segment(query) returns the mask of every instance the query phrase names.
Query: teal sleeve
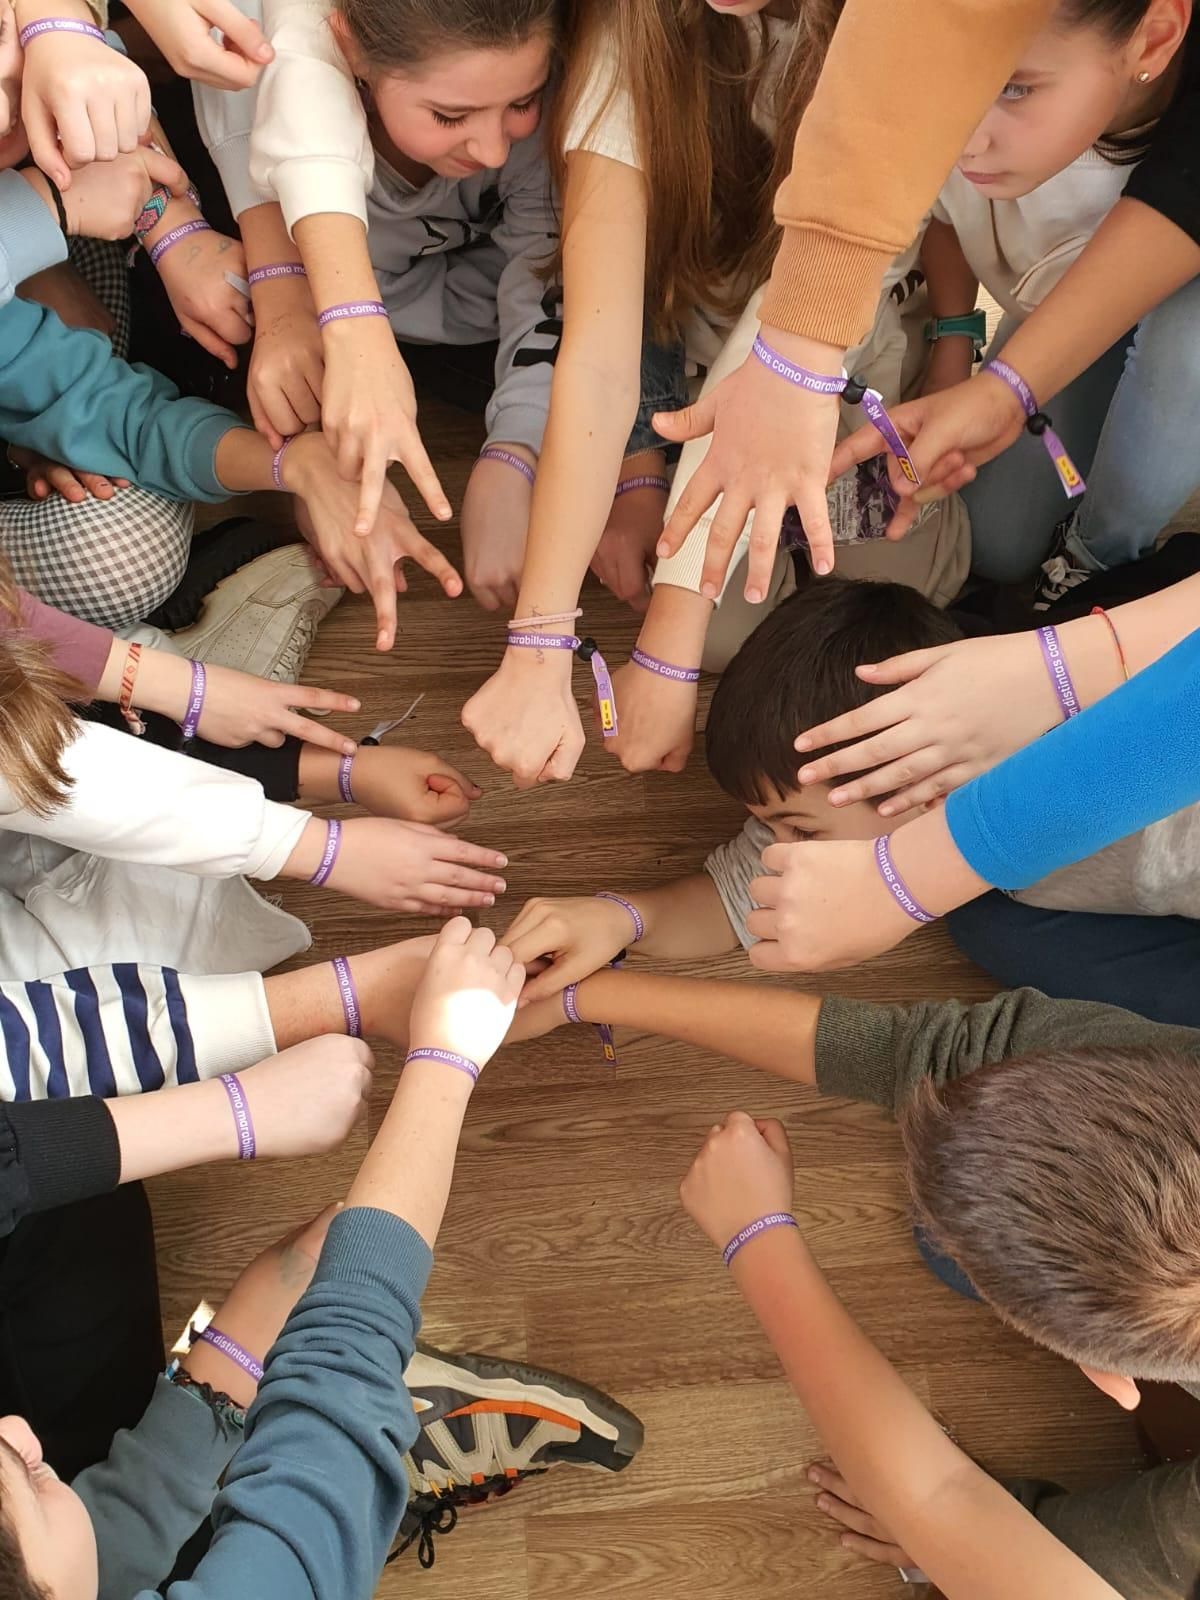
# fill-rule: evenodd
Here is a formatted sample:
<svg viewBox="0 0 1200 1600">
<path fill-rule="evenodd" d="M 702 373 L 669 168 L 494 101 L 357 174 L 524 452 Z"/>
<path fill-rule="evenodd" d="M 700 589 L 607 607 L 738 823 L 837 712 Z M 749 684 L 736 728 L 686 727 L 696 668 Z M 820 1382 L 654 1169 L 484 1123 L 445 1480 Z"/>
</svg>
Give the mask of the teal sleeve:
<svg viewBox="0 0 1200 1600">
<path fill-rule="evenodd" d="M 946 800 L 945 817 L 955 844 L 970 867 L 989 884 L 1008 890 L 1026 888 L 1057 869 L 1074 863 L 1200 800 L 1200 634 L 1198 630 L 1121 688 L 954 793 Z"/>
<path fill-rule="evenodd" d="M 314 1278 L 269 1355 L 257 1399 L 248 1416 L 245 1442 L 235 1457 L 214 1508 L 215 1537 L 192 1579 L 170 1586 L 167 1600 L 370 1600 L 409 1499 L 404 1457 L 417 1437 L 418 1426 L 403 1379 L 419 1327 L 419 1302 L 433 1259 L 415 1230 L 389 1213 L 353 1207 L 333 1219 Z"/>
<path fill-rule="evenodd" d="M 35 274 L 67 260 L 67 242 L 60 228 L 32 187 L 14 170 L 0 171 L 0 308 L 12 300 L 18 285 Z"/>
<path fill-rule="evenodd" d="M 96 332 L 69 328 L 45 308 L 15 298 L 0 309 L 0 438 L 80 469 L 127 479 L 168 499 L 219 502 L 230 495 L 215 473 L 215 449 L 230 428 L 244 426 L 233 413 L 198 399 L 183 398 L 164 377 L 145 366 L 132 366 L 114 356 L 106 339 Z"/>
</svg>

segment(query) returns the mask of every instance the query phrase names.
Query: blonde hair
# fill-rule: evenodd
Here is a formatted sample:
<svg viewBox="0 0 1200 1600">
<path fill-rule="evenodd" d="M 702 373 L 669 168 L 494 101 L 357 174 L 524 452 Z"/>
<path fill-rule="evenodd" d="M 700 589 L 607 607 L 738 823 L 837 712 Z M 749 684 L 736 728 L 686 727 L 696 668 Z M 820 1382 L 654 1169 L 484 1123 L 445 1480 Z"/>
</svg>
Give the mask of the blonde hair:
<svg viewBox="0 0 1200 1600">
<path fill-rule="evenodd" d="M 57 667 L 47 646 L 24 631 L 20 612 L 20 596 L 7 563 L 0 557 L 0 609 L 7 623 L 0 632 L 0 774 L 21 805 L 40 815 L 47 815 L 66 800 L 72 782 L 62 766 L 62 756 L 76 729 L 70 703 L 88 700 L 88 690 Z"/>
<path fill-rule="evenodd" d="M 675 337 L 691 309 L 703 306 L 731 319 L 739 314 L 752 291 L 768 279 L 780 236 L 773 214 L 774 194 L 790 169 L 794 138 L 818 79 L 844 0 L 798 0 L 794 42 L 778 76 L 771 114 L 777 131 L 774 143 L 756 124 L 753 115 L 773 49 L 763 16 L 744 24 L 716 14 L 703 0 L 579 0 L 567 26 L 565 79 L 549 115 L 547 146 L 560 194 L 565 180 L 564 134 L 610 43 L 615 48 L 616 72 L 609 99 L 620 89 L 630 96 L 636 142 L 650 195 L 645 288 L 648 323 L 658 338 Z"/>
</svg>

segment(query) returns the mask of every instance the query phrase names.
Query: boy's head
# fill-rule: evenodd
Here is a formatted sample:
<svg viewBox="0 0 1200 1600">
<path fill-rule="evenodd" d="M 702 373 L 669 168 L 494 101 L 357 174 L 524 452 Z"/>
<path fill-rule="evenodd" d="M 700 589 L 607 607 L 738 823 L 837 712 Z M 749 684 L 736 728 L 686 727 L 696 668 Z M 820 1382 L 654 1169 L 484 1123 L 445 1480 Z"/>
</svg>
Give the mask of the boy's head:
<svg viewBox="0 0 1200 1600">
<path fill-rule="evenodd" d="M 7 1600 L 96 1600 L 99 1582 L 95 1539 L 90 1517 L 78 1495 L 45 1464 L 39 1441 L 23 1418 L 10 1416 L 0 1418 L 0 1594 Z"/>
<path fill-rule="evenodd" d="M 800 758 L 793 745 L 798 734 L 868 702 L 884 690 L 860 680 L 854 668 L 907 652 L 953 642 L 962 636 L 954 621 L 915 590 L 902 585 L 829 578 L 812 579 L 767 617 L 745 642 L 721 678 L 712 701 L 706 729 L 706 758 L 715 782 L 771 827 L 777 840 L 873 838 L 883 830 L 873 801 L 835 808 L 828 801 L 831 784 L 798 787 Z M 909 819 L 907 813 L 890 821 L 889 830 Z"/>
<path fill-rule="evenodd" d="M 1008 1060 L 938 1087 L 926 1081 L 899 1115 L 917 1216 L 939 1248 L 951 1256 L 998 1314 L 1033 1340 L 1082 1367 L 1089 1377 L 1124 1406 L 1137 1405 L 1136 1379 L 1200 1383 L 1200 1061 L 1176 1048 L 1094 1046 Z"/>
</svg>

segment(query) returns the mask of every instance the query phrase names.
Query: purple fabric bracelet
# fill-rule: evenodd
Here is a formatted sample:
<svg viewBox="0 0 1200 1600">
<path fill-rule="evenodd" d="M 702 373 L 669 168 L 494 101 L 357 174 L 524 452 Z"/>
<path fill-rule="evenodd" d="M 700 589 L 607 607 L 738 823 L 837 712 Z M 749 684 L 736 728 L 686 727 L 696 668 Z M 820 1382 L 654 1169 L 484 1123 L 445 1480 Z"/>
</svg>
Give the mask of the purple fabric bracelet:
<svg viewBox="0 0 1200 1600">
<path fill-rule="evenodd" d="M 358 301 L 337 304 L 321 312 L 318 317 L 318 327 L 322 329 L 335 322 L 360 318 L 377 316 L 388 317 L 387 309 L 381 301 Z"/>
<path fill-rule="evenodd" d="M 562 992 L 563 1013 L 571 1024 L 582 1024 L 584 1020 L 579 1013 L 577 1005 L 577 995 L 579 981 L 566 986 Z M 600 1040 L 606 1061 L 613 1065 L 617 1063 L 615 1039 L 611 1026 L 605 1023 L 592 1024 Z"/>
<path fill-rule="evenodd" d="M 603 736 L 608 739 L 618 733 L 618 721 L 612 678 L 606 662 L 593 640 L 570 635 L 545 634 L 510 630 L 507 636 L 507 644 L 514 648 L 569 650 L 576 654 L 590 666 L 596 686 Z"/>
<path fill-rule="evenodd" d="M 480 1068 L 467 1058 L 454 1052 L 432 1047 L 426 1047 L 411 1051 L 407 1054 L 405 1065 L 413 1061 L 424 1060 L 434 1061 L 451 1067 L 469 1076 L 476 1083 L 480 1074 Z"/>
<path fill-rule="evenodd" d="M 191 689 L 184 719 L 181 725 L 181 733 L 184 743 L 196 739 L 200 719 L 203 712 L 206 690 L 206 670 L 202 661 L 191 660 Z"/>
<path fill-rule="evenodd" d="M 524 460 L 514 453 L 489 445 L 480 452 L 479 460 L 492 460 L 508 466 L 522 475 L 532 486 L 535 482 L 535 470 Z"/>
<path fill-rule="evenodd" d="M 1036 631 L 1047 671 L 1060 705 L 1063 722 L 1080 714 L 1081 708 L 1058 637 L 1057 630 L 1052 626 L 1046 626 Z"/>
<path fill-rule="evenodd" d="M 666 477 L 659 475 L 644 475 L 632 478 L 618 484 L 614 494 L 614 499 L 637 490 L 651 488 L 669 493 L 671 487 L 670 482 Z"/>
<path fill-rule="evenodd" d="M 284 458 L 289 448 L 294 441 L 295 435 L 284 440 L 283 444 L 275 453 L 272 460 L 272 480 L 276 489 L 282 492 L 286 492 L 282 474 Z"/>
<path fill-rule="evenodd" d="M 673 681 L 688 683 L 698 683 L 702 673 L 699 668 L 685 668 L 676 666 L 648 654 L 635 646 L 631 655 L 632 662 L 643 669 Z"/>
<path fill-rule="evenodd" d="M 877 867 L 887 889 L 907 915 L 914 921 L 921 924 L 927 924 L 936 920 L 934 915 L 925 910 L 911 893 L 896 870 L 891 858 L 888 836 L 882 835 L 874 841 L 874 853 Z"/>
<path fill-rule="evenodd" d="M 239 1080 L 235 1074 L 223 1074 L 220 1079 L 229 1099 L 239 1140 L 239 1160 L 254 1160 L 256 1156 L 256 1140 L 250 1111 Z"/>
<path fill-rule="evenodd" d="M 261 1382 L 264 1375 L 264 1367 L 244 1348 L 211 1324 L 196 1336 L 197 1341 L 206 1343 L 212 1346 L 243 1370 L 257 1382 Z"/>
<path fill-rule="evenodd" d="M 780 1227 L 798 1227 L 796 1220 L 791 1214 L 781 1213 L 772 1213 L 755 1220 L 737 1233 L 724 1248 L 722 1255 L 724 1264 L 729 1267 L 736 1256 L 748 1243 L 765 1232 Z"/>
<path fill-rule="evenodd" d="M 907 447 L 887 412 L 880 394 L 856 379 L 817 373 L 795 365 L 765 342 L 759 334 L 754 341 L 751 352 L 760 363 L 792 385 L 811 393 L 842 397 L 848 405 L 861 405 L 868 418 L 880 433 L 908 480 L 919 487 L 921 480 Z"/>
<path fill-rule="evenodd" d="M 306 270 L 302 263 L 285 262 L 271 264 L 253 269 L 249 272 L 247 280 L 250 286 L 283 278 L 296 277 L 307 277 Z"/>
<path fill-rule="evenodd" d="M 338 985 L 348 1035 L 353 1038 L 362 1038 L 361 1011 L 356 988 L 348 959 L 343 956 L 333 957 L 332 964 Z"/>
<path fill-rule="evenodd" d="M 58 32 L 75 34 L 88 37 L 108 46 L 108 42 L 103 31 L 97 25 L 75 18 L 43 18 L 30 23 L 21 29 L 18 36 L 18 43 L 23 50 L 34 40 L 42 36 Z"/>
<path fill-rule="evenodd" d="M 355 756 L 352 754 L 341 757 L 338 770 L 338 787 L 341 798 L 347 805 L 356 803 L 352 787 L 352 768 Z"/>
<path fill-rule="evenodd" d="M 202 219 L 194 219 L 171 230 L 158 241 L 149 252 L 149 259 L 156 267 L 165 254 L 186 238 L 207 231 L 213 231 L 210 224 Z"/>
<path fill-rule="evenodd" d="M 598 891 L 593 898 L 601 898 L 621 906 L 629 915 L 633 921 L 635 932 L 633 943 L 641 942 L 645 935 L 645 927 L 643 919 L 635 905 L 623 897 L 615 893 L 607 891 Z"/>
<path fill-rule="evenodd" d="M 1062 441 L 1053 428 L 1050 417 L 1040 409 L 1033 393 L 1026 381 L 1003 360 L 991 360 L 981 369 L 998 378 L 1017 396 L 1027 416 L 1026 428 L 1033 436 L 1041 439 L 1055 469 L 1066 496 L 1071 500 L 1080 496 L 1086 491 L 1086 483 L 1073 462 Z"/>
<path fill-rule="evenodd" d="M 577 1009 L 577 994 L 580 983 L 576 982 L 566 986 L 562 992 L 562 1000 L 564 1013 L 568 1021 L 574 1024 L 582 1024 L 583 1020 Z"/>
<path fill-rule="evenodd" d="M 329 818 L 327 822 L 327 835 L 321 861 L 309 881 L 312 886 L 321 887 L 326 883 L 334 867 L 340 850 L 342 825 L 337 819 Z"/>
</svg>

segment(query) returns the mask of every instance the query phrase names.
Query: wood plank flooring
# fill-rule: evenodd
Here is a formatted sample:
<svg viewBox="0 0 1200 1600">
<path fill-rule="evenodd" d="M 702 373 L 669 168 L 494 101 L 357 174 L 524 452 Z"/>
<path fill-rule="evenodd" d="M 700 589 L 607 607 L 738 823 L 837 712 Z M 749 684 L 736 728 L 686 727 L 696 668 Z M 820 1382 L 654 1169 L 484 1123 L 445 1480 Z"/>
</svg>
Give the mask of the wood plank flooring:
<svg viewBox="0 0 1200 1600">
<path fill-rule="evenodd" d="M 425 1336 L 447 1348 L 481 1349 L 574 1373 L 612 1392 L 645 1419 L 647 1445 L 619 1478 L 561 1468 L 500 1504 L 465 1516 L 429 1573 L 408 1556 L 386 1572 L 379 1595 L 419 1594 L 427 1600 L 717 1600 L 867 1599 L 904 1593 L 897 1576 L 846 1555 L 815 1509 L 804 1472 L 819 1444 L 744 1306 L 679 1206 L 675 1188 L 714 1117 L 735 1106 L 783 1118 L 796 1148 L 798 1212 L 816 1253 L 849 1307 L 966 1447 L 992 1470 L 1092 1483 L 1139 1460 L 1130 1423 L 1071 1369 L 941 1287 L 918 1261 L 909 1228 L 897 1135 L 882 1115 L 763 1078 L 729 1061 L 647 1038 L 622 1037 L 615 1071 L 600 1064 L 588 1032 L 568 1031 L 508 1052 L 483 1079 L 468 1118 L 452 1199 L 425 1308 Z M 573 782 L 518 796 L 458 725 L 459 708 L 496 662 L 503 626 L 464 598 L 451 608 L 421 576 L 402 605 L 399 644 L 389 658 L 374 653 L 369 606 L 347 599 L 324 625 L 305 678 L 361 696 L 354 732 L 426 690 L 408 737 L 460 764 L 486 788 L 466 833 L 509 854 L 509 895 L 490 920 L 500 929 L 529 895 L 651 885 L 699 867 L 708 849 L 739 826 L 739 810 L 709 784 L 699 754 L 680 777 L 628 777 L 593 739 Z M 244 1171 L 227 1167 L 179 1176 L 154 1185 L 166 1331 L 172 1340 L 202 1293 L 215 1301 L 256 1250 L 342 1192 L 366 1145 L 362 1134 L 332 1157 Z M 933 929 L 872 965 L 825 980 L 826 990 L 886 1001 L 985 996 L 992 986 Z M 428 929 L 315 891 L 288 890 L 285 902 L 313 927 L 313 961 Z M 475 421 L 432 403 L 423 409 L 424 435 L 456 505 L 479 440 Z M 585 597 L 589 627 L 621 661 L 637 624 L 593 584 Z M 382 1050 L 373 1113 L 382 1113 L 398 1063 Z M 741 954 L 710 965 L 712 976 L 753 975 Z"/>
</svg>

